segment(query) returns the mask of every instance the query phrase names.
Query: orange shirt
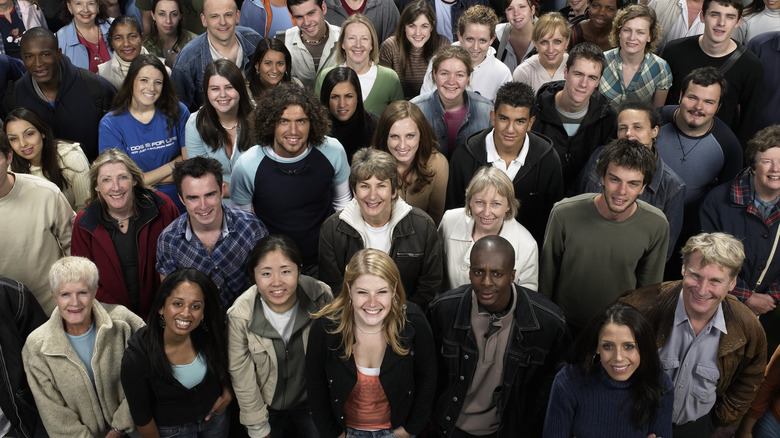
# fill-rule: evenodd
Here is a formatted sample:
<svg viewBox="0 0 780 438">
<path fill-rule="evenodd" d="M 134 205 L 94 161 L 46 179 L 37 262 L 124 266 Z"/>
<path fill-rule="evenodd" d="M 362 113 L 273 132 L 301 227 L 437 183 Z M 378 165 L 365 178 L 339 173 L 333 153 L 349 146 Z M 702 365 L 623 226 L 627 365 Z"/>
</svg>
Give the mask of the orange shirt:
<svg viewBox="0 0 780 438">
<path fill-rule="evenodd" d="M 357 381 L 344 406 L 343 410 L 346 426 L 356 429 L 371 430 L 387 429 L 391 428 L 389 403 L 379 380 L 378 369 L 368 369 L 357 366 Z M 365 374 L 361 369 L 368 372 L 376 370 L 376 375 Z"/>
</svg>

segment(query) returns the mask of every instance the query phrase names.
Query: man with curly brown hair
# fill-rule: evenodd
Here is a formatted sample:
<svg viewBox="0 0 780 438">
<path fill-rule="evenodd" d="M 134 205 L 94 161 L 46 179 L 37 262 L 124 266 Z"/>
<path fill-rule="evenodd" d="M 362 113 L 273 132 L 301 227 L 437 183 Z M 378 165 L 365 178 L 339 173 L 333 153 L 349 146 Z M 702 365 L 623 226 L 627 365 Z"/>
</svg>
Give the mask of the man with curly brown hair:
<svg viewBox="0 0 780 438">
<path fill-rule="evenodd" d="M 351 199 L 348 182 L 349 166 L 344 148 L 336 139 L 326 136 L 330 129 L 328 113 L 311 91 L 293 84 L 281 84 L 264 99 L 250 118 L 256 146 L 244 153 L 233 168 L 231 189 L 231 200 L 234 206 L 247 211 L 253 210 L 272 234 L 285 234 L 293 238 L 302 253 L 304 261 L 303 273 L 308 275 L 317 274 L 317 251 L 321 223 L 333 213 L 344 208 Z"/>
</svg>

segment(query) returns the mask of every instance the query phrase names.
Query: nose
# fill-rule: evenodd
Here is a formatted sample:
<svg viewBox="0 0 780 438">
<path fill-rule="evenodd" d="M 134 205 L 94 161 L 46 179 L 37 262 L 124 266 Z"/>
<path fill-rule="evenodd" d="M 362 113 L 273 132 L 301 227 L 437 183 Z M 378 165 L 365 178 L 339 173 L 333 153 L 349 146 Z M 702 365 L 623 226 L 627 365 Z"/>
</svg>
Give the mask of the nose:
<svg viewBox="0 0 780 438">
<path fill-rule="evenodd" d="M 165 15 L 164 20 L 165 24 L 171 24 L 172 22 L 172 20 L 171 15 Z"/>
<path fill-rule="evenodd" d="M 631 128 L 628 128 L 626 132 L 626 135 L 627 139 L 632 140 L 636 139 L 636 136 L 634 132 Z"/>
<path fill-rule="evenodd" d="M 292 134 L 296 134 L 299 132 L 299 128 L 297 123 L 295 122 L 297 121 L 293 121 L 289 124 L 290 126 L 290 133 Z"/>
<path fill-rule="evenodd" d="M 616 357 L 617 361 L 621 361 L 623 357 L 623 352 L 621 348 L 616 348 Z"/>
<path fill-rule="evenodd" d="M 621 195 L 625 194 L 628 186 L 624 183 L 620 183 L 617 188 L 616 192 Z"/>
<path fill-rule="evenodd" d="M 111 184 L 111 189 L 114 190 L 118 190 L 119 188 L 118 180 L 113 180 Z"/>
</svg>

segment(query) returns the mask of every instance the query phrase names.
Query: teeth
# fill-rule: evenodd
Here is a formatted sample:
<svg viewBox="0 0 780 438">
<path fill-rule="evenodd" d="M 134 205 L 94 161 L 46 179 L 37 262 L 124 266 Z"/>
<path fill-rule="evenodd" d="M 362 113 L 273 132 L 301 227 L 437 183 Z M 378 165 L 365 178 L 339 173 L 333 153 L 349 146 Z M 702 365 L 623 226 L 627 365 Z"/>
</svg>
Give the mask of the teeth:
<svg viewBox="0 0 780 438">
<path fill-rule="evenodd" d="M 192 321 L 185 321 L 177 319 L 174 319 L 174 322 L 177 328 L 181 329 L 185 329 L 189 328 L 192 324 Z"/>
<path fill-rule="evenodd" d="M 374 310 L 368 309 L 364 309 L 365 312 L 369 314 L 374 315 L 379 314 L 381 311 L 381 309 Z"/>
</svg>

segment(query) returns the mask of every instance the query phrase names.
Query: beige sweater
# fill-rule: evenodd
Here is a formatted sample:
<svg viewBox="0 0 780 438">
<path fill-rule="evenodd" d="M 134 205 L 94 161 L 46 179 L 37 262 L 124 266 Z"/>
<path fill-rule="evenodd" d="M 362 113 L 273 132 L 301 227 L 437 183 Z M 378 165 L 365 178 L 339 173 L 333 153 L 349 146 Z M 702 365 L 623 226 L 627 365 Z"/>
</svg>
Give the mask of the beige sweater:
<svg viewBox="0 0 780 438">
<path fill-rule="evenodd" d="M 104 437 L 108 430 L 115 428 L 126 433 L 135 429 L 120 380 L 120 365 L 128 339 L 145 324 L 139 317 L 121 305 L 101 304 L 94 299 L 92 309 L 92 316 L 96 331 L 95 347 L 91 364 L 95 378 L 94 387 L 91 381 L 86 368 L 67 339 L 59 310 L 55 309 L 48 321 L 30 334 L 22 351 L 25 372 L 43 423 L 51 438 Z"/>
<path fill-rule="evenodd" d="M 89 169 L 89 163 L 79 143 L 72 143 L 65 141 L 57 141 L 58 163 L 69 186 L 62 191 L 72 208 L 77 212 L 85 207 L 88 198 L 90 194 Z M 43 171 L 40 166 L 30 166 L 30 173 L 37 176 L 44 178 Z"/>
<path fill-rule="evenodd" d="M 62 192 L 52 183 L 42 178 L 27 174 L 13 174 L 15 178 L 14 186 L 8 194 L 0 199 L 0 236 L 2 236 L 0 247 L 0 271 L 5 276 L 21 282 L 30 289 L 45 312 L 49 313 L 55 308 L 48 282 L 48 273 L 52 264 L 63 256 L 70 255 L 70 243 L 75 214 Z"/>
</svg>

